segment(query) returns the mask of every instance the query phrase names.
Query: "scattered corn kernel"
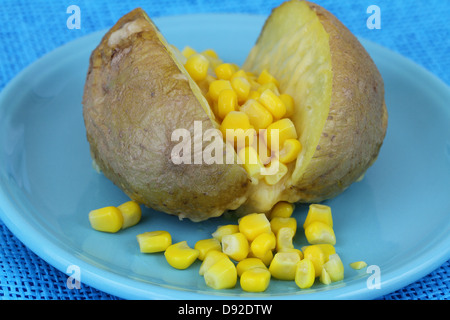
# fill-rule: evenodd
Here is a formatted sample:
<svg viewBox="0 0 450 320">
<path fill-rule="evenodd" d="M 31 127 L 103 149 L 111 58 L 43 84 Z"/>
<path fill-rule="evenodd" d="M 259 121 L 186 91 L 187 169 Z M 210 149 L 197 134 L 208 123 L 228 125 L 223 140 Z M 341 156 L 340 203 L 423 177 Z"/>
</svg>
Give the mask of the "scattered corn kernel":
<svg viewBox="0 0 450 320">
<path fill-rule="evenodd" d="M 261 259 L 252 257 L 251 258 L 247 258 L 242 260 L 236 265 L 237 273 L 239 277 L 243 274 L 242 273 L 248 270 L 255 268 L 260 268 L 267 269 L 266 265 L 265 265 Z"/>
<path fill-rule="evenodd" d="M 117 206 L 120 211 L 123 217 L 123 222 L 122 229 L 128 228 L 137 224 L 141 219 L 142 213 L 141 208 L 137 202 L 133 201 L 129 201 Z"/>
<path fill-rule="evenodd" d="M 367 263 L 363 261 L 358 261 L 356 262 L 350 263 L 350 267 L 356 270 L 359 270 L 364 268 L 367 267 Z"/>
<path fill-rule="evenodd" d="M 209 238 L 211 239 L 206 239 L 198 240 L 195 244 L 194 249 L 198 249 L 199 253 L 198 259 L 202 261 L 203 261 L 206 255 L 210 250 L 214 250 L 219 251 L 221 250 L 221 245 L 220 243 L 217 239 L 213 238 Z"/>
<path fill-rule="evenodd" d="M 182 241 L 171 245 L 165 250 L 164 254 L 167 261 L 171 266 L 177 269 L 186 269 L 197 259 L 199 255 L 199 251 L 195 249 L 189 247 L 186 241 Z"/>
<path fill-rule="evenodd" d="M 294 248 L 293 241 L 293 239 L 295 235 L 295 233 L 293 229 L 289 227 L 281 227 L 277 232 L 276 237 L 277 239 L 276 250 L 279 251 L 284 248 Z"/>
<path fill-rule="evenodd" d="M 288 118 L 284 118 L 275 122 L 274 122 L 268 126 L 264 136 L 267 146 L 271 148 L 272 150 L 279 151 L 280 147 L 284 145 L 285 141 L 288 139 L 296 139 L 298 138 L 296 130 L 294 125 L 292 121 Z"/>
<path fill-rule="evenodd" d="M 231 81 L 236 78 L 244 78 L 248 80 L 249 80 L 248 77 L 247 73 L 244 70 L 240 69 L 238 70 L 232 75 L 230 79 Z"/>
<path fill-rule="evenodd" d="M 244 272 L 243 272 L 240 278 L 240 284 L 243 291 L 250 292 L 264 292 L 268 287 L 270 282 L 271 274 L 268 269 L 262 268 L 253 268 Z"/>
<path fill-rule="evenodd" d="M 255 90 L 250 90 L 248 97 L 248 100 L 252 99 L 254 100 L 258 100 L 258 99 L 260 96 L 260 92 Z"/>
<path fill-rule="evenodd" d="M 314 244 L 309 246 L 316 247 L 320 248 L 324 255 L 324 260 L 327 261 L 328 261 L 330 255 L 337 253 L 333 245 L 329 244 Z M 308 246 L 307 246 L 304 249 L 305 251 Z"/>
<path fill-rule="evenodd" d="M 279 161 L 285 164 L 292 162 L 296 160 L 302 149 L 302 145 L 300 141 L 296 139 L 286 139 L 284 143 L 282 148 L 279 153 Z"/>
<path fill-rule="evenodd" d="M 330 284 L 332 282 L 330 277 L 328 273 L 324 267 L 322 267 L 322 271 L 320 276 L 319 279 L 320 282 L 326 285 Z"/>
<path fill-rule="evenodd" d="M 239 221 L 239 229 L 241 233 L 245 235 L 245 236 L 249 241 L 253 241 L 257 236 L 263 233 L 270 233 L 271 231 L 270 221 L 269 221 L 264 213 L 252 213 L 242 217 Z"/>
<path fill-rule="evenodd" d="M 221 242 L 222 246 L 222 251 L 232 259 L 236 261 L 240 261 L 248 257 L 249 249 L 249 244 L 247 239 L 243 233 L 238 232 L 230 235 L 224 235 Z"/>
<path fill-rule="evenodd" d="M 236 93 L 234 90 L 230 89 L 224 89 L 219 93 L 218 102 L 218 114 L 221 119 L 224 119 L 227 114 L 232 111 L 236 111 L 238 106 L 238 102 Z"/>
<path fill-rule="evenodd" d="M 315 273 L 315 277 L 319 277 L 321 274 L 322 269 L 325 262 L 325 255 L 321 248 L 318 246 L 307 246 L 303 251 L 304 255 L 304 259 L 307 259 L 311 261 L 314 265 Z"/>
<path fill-rule="evenodd" d="M 252 252 L 256 257 L 261 259 L 264 258 L 268 251 L 274 250 L 276 247 L 276 238 L 274 232 L 269 232 L 271 233 L 262 233 L 255 238 L 251 243 L 250 248 Z"/>
<path fill-rule="evenodd" d="M 271 112 L 275 120 L 281 119 L 284 116 L 286 112 L 286 108 L 282 100 L 270 89 L 265 89 L 261 94 L 258 100 L 263 106 Z"/>
<path fill-rule="evenodd" d="M 232 261 L 228 258 L 224 259 L 220 259 L 205 271 L 204 278 L 206 285 L 216 290 L 234 288 L 237 282 L 237 274 L 236 267 Z"/>
<path fill-rule="evenodd" d="M 270 222 L 272 231 L 276 234 L 277 234 L 280 229 L 284 227 L 287 227 L 292 229 L 294 233 L 295 234 L 297 230 L 297 221 L 296 219 L 291 217 L 287 218 L 281 217 L 275 217 L 270 220 Z"/>
<path fill-rule="evenodd" d="M 315 279 L 315 274 L 314 265 L 311 260 L 305 258 L 298 263 L 296 269 L 295 278 L 295 282 L 299 288 L 304 289 L 310 288 L 314 283 Z"/>
<path fill-rule="evenodd" d="M 216 239 L 220 242 L 221 242 L 223 236 L 239 232 L 239 227 L 238 225 L 230 224 L 228 225 L 226 225 L 218 226 L 214 232 L 212 233 L 212 237 Z"/>
<path fill-rule="evenodd" d="M 194 81 L 199 81 L 205 79 L 208 72 L 209 65 L 209 61 L 205 56 L 201 54 L 195 53 L 190 56 L 187 60 L 184 66 L 187 71 Z"/>
<path fill-rule="evenodd" d="M 338 254 L 332 254 L 327 262 L 325 262 L 323 266 L 329 275 L 332 282 L 334 282 L 339 281 L 344 279 L 344 267 L 342 262 Z"/>
<path fill-rule="evenodd" d="M 299 257 L 300 260 L 304 258 L 303 252 L 299 249 L 295 248 L 279 248 L 281 249 L 277 252 L 283 252 L 296 253 Z"/>
<path fill-rule="evenodd" d="M 314 221 L 309 224 L 305 230 L 305 235 L 308 243 L 313 244 L 327 244 L 336 245 L 336 239 L 334 231 L 330 226 L 322 222 L 318 221 Z"/>
<path fill-rule="evenodd" d="M 299 263 L 300 259 L 297 253 L 289 252 L 277 252 L 274 257 L 269 267 L 269 271 L 274 278 L 281 280 L 294 280 L 296 271 L 297 263 Z"/>
<path fill-rule="evenodd" d="M 199 275 L 204 275 L 205 272 L 213 265 L 221 259 L 229 259 L 229 258 L 226 254 L 221 251 L 213 250 L 211 250 L 207 252 L 199 269 Z"/>
<path fill-rule="evenodd" d="M 278 217 L 283 218 L 287 218 L 291 217 L 295 208 L 294 204 L 285 201 L 281 201 L 274 205 L 274 206 L 271 211 L 270 216 L 271 219 Z"/>
<path fill-rule="evenodd" d="M 237 95 L 239 103 L 243 103 L 247 99 L 250 92 L 251 86 L 249 82 L 246 78 L 242 77 L 233 77 L 232 81 L 231 79 L 231 84 L 233 88 Z"/>
<path fill-rule="evenodd" d="M 246 147 L 239 150 L 238 155 L 239 158 L 242 162 L 244 168 L 247 172 L 250 177 L 257 179 L 259 179 L 264 169 L 264 167 L 262 163 L 256 150 L 252 147 Z"/>
<path fill-rule="evenodd" d="M 269 185 L 274 185 L 278 183 L 287 174 L 288 170 L 287 166 L 276 159 L 272 159 L 268 166 L 266 168 L 264 179 L 265 183 Z"/>
<path fill-rule="evenodd" d="M 272 114 L 257 101 L 252 99 L 248 99 L 240 108 L 240 110 L 248 115 L 250 123 L 257 131 L 267 128 L 272 122 L 273 118 Z"/>
<path fill-rule="evenodd" d="M 333 228 L 333 221 L 332 216 L 331 209 L 329 206 L 318 204 L 311 204 L 309 207 L 309 212 L 308 210 L 307 216 L 303 225 L 303 228 L 306 229 L 306 228 L 311 222 L 315 221 L 319 221 L 324 223 Z"/>
<path fill-rule="evenodd" d="M 163 252 L 172 244 L 172 239 L 170 233 L 166 231 L 162 230 L 160 231 L 155 231 L 145 232 L 136 236 L 139 246 L 140 252 L 144 253 L 148 253 Z"/>
<path fill-rule="evenodd" d="M 269 266 L 271 262 L 273 259 L 274 255 L 272 250 L 269 250 L 262 258 L 258 258 L 259 259 L 262 261 L 265 266 Z M 249 252 L 248 258 L 257 258 L 251 250 Z"/>
<path fill-rule="evenodd" d="M 278 88 L 279 84 L 275 77 L 271 74 L 265 69 L 260 73 L 260 74 L 257 81 L 262 85 L 268 83 L 274 83 Z"/>
<path fill-rule="evenodd" d="M 232 90 L 232 87 L 230 81 L 226 80 L 224 80 L 218 79 L 220 80 L 215 80 L 211 82 L 209 87 L 209 91 L 208 91 L 211 98 L 213 100 L 217 101 L 219 97 L 220 92 L 223 90 L 228 89 Z"/>
<path fill-rule="evenodd" d="M 118 208 L 113 206 L 106 207 L 90 211 L 89 214 L 89 221 L 92 228 L 99 231 L 113 233 L 117 232 L 121 229 L 123 225 L 124 219 L 122 214 Z"/>
</svg>

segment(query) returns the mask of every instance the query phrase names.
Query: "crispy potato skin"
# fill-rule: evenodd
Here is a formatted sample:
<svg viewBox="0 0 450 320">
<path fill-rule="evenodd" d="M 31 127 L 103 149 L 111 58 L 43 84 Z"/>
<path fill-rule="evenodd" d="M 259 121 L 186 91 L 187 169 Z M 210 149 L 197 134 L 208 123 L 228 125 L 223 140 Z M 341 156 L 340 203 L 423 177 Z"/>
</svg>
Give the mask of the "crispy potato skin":
<svg viewBox="0 0 450 320">
<path fill-rule="evenodd" d="M 191 150 L 194 151 L 194 121 L 201 121 L 203 131 L 214 128 L 212 121 L 207 115 L 192 91 L 187 78 L 179 69 L 158 37 L 156 29 L 141 9 L 136 9 L 123 17 L 118 22 L 104 37 L 91 56 L 83 100 L 83 114 L 92 156 L 106 177 L 110 179 L 132 199 L 156 210 L 198 221 L 220 215 L 228 209 L 236 209 L 245 200 L 249 184 L 246 172 L 239 164 L 201 164 L 174 164 L 171 158 L 171 151 L 180 141 L 172 141 L 171 135 L 175 129 L 184 128 L 189 129 L 192 139 Z M 138 30 L 111 45 L 110 41 L 111 35 L 132 21 Z"/>
<path fill-rule="evenodd" d="M 313 158 L 303 176 L 289 190 L 299 202 L 318 202 L 335 197 L 343 191 L 364 174 L 376 159 L 385 136 L 387 128 L 388 116 L 384 98 L 384 86 L 382 78 L 372 59 L 354 35 L 330 12 L 315 4 L 307 2 L 310 8 L 315 11 L 329 36 L 333 74 L 332 96 L 329 114 Z"/>
</svg>

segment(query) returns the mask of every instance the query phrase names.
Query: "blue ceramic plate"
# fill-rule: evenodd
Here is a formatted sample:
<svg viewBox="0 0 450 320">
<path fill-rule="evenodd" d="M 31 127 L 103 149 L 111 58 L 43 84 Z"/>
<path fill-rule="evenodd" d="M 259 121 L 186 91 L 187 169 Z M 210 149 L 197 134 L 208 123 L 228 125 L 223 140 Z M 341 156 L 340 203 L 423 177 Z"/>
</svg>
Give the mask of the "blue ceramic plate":
<svg viewBox="0 0 450 320">
<path fill-rule="evenodd" d="M 49 263 L 66 273 L 73 266 L 79 267 L 81 283 L 127 299 L 351 299 L 372 299 L 396 290 L 417 280 L 432 271 L 450 258 L 450 105 L 450 90 L 434 76 L 408 60 L 372 43 L 362 41 L 377 64 L 385 80 L 387 104 L 390 116 L 387 136 L 378 159 L 361 182 L 353 184 L 346 192 L 327 203 L 333 209 L 337 242 L 336 249 L 345 264 L 345 280 L 326 286 L 317 283 L 310 289 L 300 291 L 293 281 L 272 281 L 267 291 L 260 294 L 243 293 L 238 283 L 235 289 L 216 291 L 208 288 L 202 277 L 198 275 L 199 261 L 182 272 L 169 267 L 162 254 L 140 254 L 135 235 L 147 231 L 163 229 L 172 233 L 175 242 L 186 240 L 192 247 L 198 239 L 208 238 L 218 225 L 234 222 L 218 217 L 200 224 L 145 209 L 141 224 L 115 234 L 96 232 L 89 225 L 88 212 L 94 208 L 120 204 L 128 199 L 115 185 L 93 170 L 84 128 L 81 101 L 89 56 L 103 35 L 102 31 L 74 41 L 45 56 L 19 74 L 3 91 L 0 98 L 0 194 L 1 218 L 7 226 L 24 244 Z M 180 48 L 189 45 L 199 50 L 214 48 L 226 60 L 242 63 L 258 35 L 266 17 L 234 15 L 197 15 L 160 18 L 154 21 L 170 42 Z M 374 272 L 350 269 L 349 262 L 365 260 Z M 294 214 L 302 225 L 307 207 L 298 206 Z M 307 243 L 300 231 L 295 243 L 299 248 Z M 378 290 L 374 278 L 377 274 L 380 280 Z"/>
</svg>

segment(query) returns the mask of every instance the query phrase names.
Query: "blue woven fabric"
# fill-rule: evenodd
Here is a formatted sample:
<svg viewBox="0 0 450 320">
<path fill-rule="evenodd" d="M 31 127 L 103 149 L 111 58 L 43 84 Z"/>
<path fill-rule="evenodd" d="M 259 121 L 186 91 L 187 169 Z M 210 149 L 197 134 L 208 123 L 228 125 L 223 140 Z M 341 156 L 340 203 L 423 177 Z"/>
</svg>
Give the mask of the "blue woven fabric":
<svg viewBox="0 0 450 320">
<path fill-rule="evenodd" d="M 125 0 L 2 0 L 0 10 L 0 90 L 20 71 L 40 57 L 65 43 L 92 32 L 110 27 L 123 15 L 138 6 L 143 8 L 153 17 L 194 13 L 244 13 L 268 15 L 272 8 L 280 4 L 281 0 L 255 0 L 251 1 L 233 0 L 224 1 L 208 0 L 165 0 L 161 1 Z M 340 0 L 315 0 L 333 13 L 355 34 L 378 43 L 409 58 L 433 73 L 450 86 L 450 25 L 447 20 L 450 15 L 450 0 L 421 0 L 417 1 L 403 0 Z M 69 290 L 66 285 L 67 275 L 52 267 L 28 249 L 0 222 L 0 298 L 9 299 L 119 299 L 116 297 L 85 285 L 77 290 Z M 442 266 L 423 278 L 395 292 L 379 298 L 387 300 L 410 299 L 450 299 L 449 275 L 450 271 L 450 261 L 446 261 Z M 367 15 L 366 8 L 374 3 L 381 8 L 382 18 L 381 30 L 369 30 L 366 25 Z M 68 16 L 66 10 L 69 5 L 78 5 L 82 12 L 81 29 L 68 30 L 66 23 Z"/>
</svg>

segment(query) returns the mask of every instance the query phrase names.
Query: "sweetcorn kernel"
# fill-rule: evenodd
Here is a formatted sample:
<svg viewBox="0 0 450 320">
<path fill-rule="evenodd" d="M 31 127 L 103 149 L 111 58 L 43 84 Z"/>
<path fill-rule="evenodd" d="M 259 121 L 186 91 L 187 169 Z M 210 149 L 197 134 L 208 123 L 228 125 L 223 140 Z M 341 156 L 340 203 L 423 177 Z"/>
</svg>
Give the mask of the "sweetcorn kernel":
<svg viewBox="0 0 450 320">
<path fill-rule="evenodd" d="M 171 266 L 177 269 L 185 269 L 189 267 L 197 258 L 199 254 L 198 250 L 190 248 L 185 240 L 171 245 L 165 250 L 164 254 L 167 261 Z"/>
<path fill-rule="evenodd" d="M 137 202 L 135 201 L 129 201 L 117 206 L 120 211 L 123 217 L 123 222 L 122 229 L 128 228 L 135 225 L 140 221 L 142 214 L 141 208 Z"/>
<path fill-rule="evenodd" d="M 249 94 L 251 86 L 249 82 L 246 78 L 242 77 L 233 77 L 232 81 L 231 79 L 231 84 L 233 88 L 237 95 L 239 103 L 240 103 L 244 102 L 247 98 Z"/>
<path fill-rule="evenodd" d="M 224 225 L 218 226 L 214 232 L 212 233 L 212 237 L 216 239 L 220 242 L 221 242 L 223 236 L 239 232 L 239 227 L 238 225 L 230 224 L 228 225 Z"/>
<path fill-rule="evenodd" d="M 230 81 L 226 80 L 224 80 L 218 79 L 220 80 L 215 80 L 210 83 L 209 87 L 209 91 L 208 91 L 211 98 L 213 100 L 217 101 L 219 97 L 220 92 L 223 90 L 228 89 L 232 90 L 232 87 Z"/>
<path fill-rule="evenodd" d="M 263 233 L 259 235 L 252 241 L 250 246 L 251 250 L 252 253 L 258 258 L 262 259 L 266 255 L 268 251 L 273 250 L 275 249 L 276 245 L 276 238 L 274 232 L 269 232 L 271 233 Z"/>
<path fill-rule="evenodd" d="M 273 259 L 274 255 L 272 250 L 269 250 L 262 258 L 258 258 L 259 259 L 262 261 L 265 266 L 269 266 L 271 262 Z M 249 258 L 257 258 L 251 250 L 250 251 L 248 257 Z"/>
<path fill-rule="evenodd" d="M 267 128 L 273 121 L 273 117 L 271 113 L 258 102 L 252 99 L 248 99 L 240 108 L 240 111 L 244 112 L 248 115 L 250 123 L 257 131 Z"/>
<path fill-rule="evenodd" d="M 240 232 L 244 234 L 249 241 L 253 241 L 257 236 L 263 233 L 271 233 L 271 228 L 270 223 L 267 217 L 264 213 L 253 213 L 247 215 L 243 217 L 239 220 L 239 228 Z"/>
<path fill-rule="evenodd" d="M 189 74 L 193 79 L 193 80 L 198 81 L 205 79 L 206 76 L 208 71 L 209 65 L 209 61 L 204 55 L 195 53 L 190 56 L 187 60 L 185 64 L 185 68 Z"/>
<path fill-rule="evenodd" d="M 274 185 L 281 181 L 282 178 L 287 175 L 288 170 L 287 166 L 276 159 L 272 159 L 268 166 L 266 168 L 265 172 L 264 181 L 269 185 Z"/>
<path fill-rule="evenodd" d="M 294 115 L 295 109 L 295 103 L 293 97 L 287 94 L 280 94 L 279 97 L 283 102 L 286 108 L 286 112 L 284 116 L 286 117 L 290 117 Z"/>
<path fill-rule="evenodd" d="M 257 81 L 262 85 L 268 83 L 273 83 L 278 87 L 279 85 L 278 81 L 276 79 L 273 75 L 269 73 L 267 69 L 264 69 L 260 74 Z"/>
<path fill-rule="evenodd" d="M 235 69 L 233 65 L 229 63 L 225 63 L 221 64 L 215 68 L 215 73 L 218 79 L 226 80 L 230 80 L 231 76 L 235 73 Z"/>
<path fill-rule="evenodd" d="M 358 261 L 356 262 L 350 263 L 350 267 L 356 270 L 359 270 L 364 268 L 367 267 L 367 263 L 363 261 Z"/>
<path fill-rule="evenodd" d="M 155 231 L 145 232 L 136 236 L 139 246 L 140 252 L 145 253 L 149 253 L 162 252 L 166 250 L 172 243 L 172 239 L 170 233 L 166 231 L 163 230 L 159 231 Z"/>
<path fill-rule="evenodd" d="M 276 235 L 277 240 L 276 249 L 278 251 L 282 250 L 284 248 L 294 248 L 293 242 L 293 238 L 295 235 L 295 233 L 293 229 L 289 227 L 283 227 L 278 230 L 278 231 Z"/>
<path fill-rule="evenodd" d="M 282 100 L 270 89 L 265 89 L 261 94 L 258 100 L 273 116 L 276 120 L 280 119 L 284 116 L 286 112 L 286 108 Z"/>
<path fill-rule="evenodd" d="M 230 89 L 225 89 L 221 91 L 220 91 L 217 104 L 218 108 L 218 112 L 219 118 L 224 119 L 227 114 L 232 111 L 236 111 L 238 104 L 237 96 L 235 91 Z"/>
<path fill-rule="evenodd" d="M 118 231 L 122 228 L 124 219 L 122 214 L 118 208 L 113 206 L 106 207 L 90 211 L 89 214 L 89 221 L 93 229 L 104 232 L 114 233 Z"/>
<path fill-rule="evenodd" d="M 319 221 L 324 223 L 328 225 L 332 228 L 333 228 L 333 221 L 332 217 L 331 208 L 328 206 L 320 204 L 311 204 L 309 207 L 309 212 L 308 210 L 307 216 L 303 225 L 303 228 L 306 229 L 306 228 L 311 222 L 315 221 Z"/>
<path fill-rule="evenodd" d="M 281 201 L 274 205 L 274 206 L 271 211 L 270 216 L 271 220 L 272 219 L 276 217 L 284 218 L 288 218 L 292 216 L 295 207 L 294 204 L 285 201 Z"/>
<path fill-rule="evenodd" d="M 332 254 L 327 262 L 325 262 L 323 266 L 329 275 L 332 282 L 341 281 L 344 277 L 344 267 L 342 262 L 338 254 Z"/>
<path fill-rule="evenodd" d="M 309 244 L 327 244 L 336 245 L 336 239 L 334 231 L 330 226 L 326 224 L 319 221 L 313 221 L 306 227 L 305 231 L 305 235 Z"/>
<path fill-rule="evenodd" d="M 296 269 L 295 278 L 295 282 L 299 288 L 304 289 L 310 288 L 314 283 L 315 279 L 315 274 L 314 265 L 312 261 L 306 258 L 305 258 L 298 263 Z"/>
<path fill-rule="evenodd" d="M 262 260 L 258 258 L 251 257 L 242 260 L 238 262 L 237 266 L 236 264 L 237 273 L 239 277 L 243 274 L 242 273 L 248 270 L 255 268 L 260 268 L 267 269 L 266 265 L 264 264 Z"/>
<path fill-rule="evenodd" d="M 286 139 L 284 143 L 282 149 L 280 150 L 279 157 L 280 162 L 284 163 L 285 164 L 292 162 L 296 160 L 302 149 L 302 145 L 300 141 L 296 139 Z"/>
<path fill-rule="evenodd" d="M 189 58 L 192 55 L 196 53 L 197 53 L 196 50 L 188 46 L 186 46 L 182 51 L 182 53 L 185 58 Z"/>
<path fill-rule="evenodd" d="M 304 258 L 303 252 L 299 249 L 295 248 L 282 248 L 277 252 L 284 252 L 295 253 L 299 256 L 300 260 Z"/>
<path fill-rule="evenodd" d="M 268 287 L 270 282 L 271 274 L 268 269 L 262 268 L 253 268 L 244 272 L 243 272 L 240 278 L 240 284 L 243 291 L 250 292 L 264 292 Z"/>
<path fill-rule="evenodd" d="M 205 272 L 213 265 L 221 259 L 229 259 L 229 258 L 226 254 L 221 251 L 213 250 L 211 250 L 207 252 L 199 269 L 199 275 L 204 275 Z"/>
<path fill-rule="evenodd" d="M 204 276 L 203 274 L 206 285 L 216 290 L 234 288 L 237 282 L 237 274 L 236 267 L 232 261 L 228 258 L 224 259 L 220 259 L 204 272 Z"/>
<path fill-rule="evenodd" d="M 325 255 L 319 246 L 307 246 L 303 251 L 304 255 L 304 259 L 307 259 L 311 261 L 314 265 L 315 273 L 315 277 L 319 277 L 321 274 L 322 268 L 325 262 L 326 262 L 325 257 Z"/>
<path fill-rule="evenodd" d="M 249 117 L 246 113 L 239 111 L 230 111 L 225 117 L 222 122 L 220 126 L 220 130 L 225 140 L 231 143 L 236 144 L 241 147 L 246 146 L 252 145 L 256 133 L 253 127 L 250 123 Z"/>
<path fill-rule="evenodd" d="M 222 251 L 232 259 L 236 261 L 240 261 L 248 257 L 249 249 L 249 244 L 247 239 L 244 234 L 240 233 L 235 233 L 230 235 L 226 235 L 222 237 L 222 242 L 221 240 L 222 247 Z"/>
<path fill-rule="evenodd" d="M 279 217 L 275 217 L 270 220 L 270 222 L 272 231 L 276 234 L 277 234 L 280 229 L 284 227 L 287 227 L 292 229 L 294 233 L 295 234 L 297 230 L 297 221 L 296 219 L 291 217 L 287 218 Z"/>
<path fill-rule="evenodd" d="M 279 151 L 280 147 L 284 145 L 285 141 L 288 139 L 296 139 L 298 138 L 295 126 L 291 120 L 287 118 L 282 119 L 274 122 L 268 126 L 266 131 L 264 135 L 265 141 L 267 146 L 271 148 L 272 150 Z"/>
<path fill-rule="evenodd" d="M 331 278 L 328 273 L 324 267 L 322 267 L 321 276 L 320 274 L 319 281 L 322 283 L 326 285 L 330 284 L 332 282 L 331 279 Z"/>
<path fill-rule="evenodd" d="M 198 249 L 199 253 L 198 259 L 202 261 L 203 261 L 206 255 L 210 250 L 214 250 L 219 251 L 221 250 L 221 246 L 220 242 L 216 239 L 212 238 L 208 239 L 206 239 L 198 240 L 195 244 L 194 249 Z"/>
<path fill-rule="evenodd" d="M 273 277 L 280 280 L 294 280 L 296 271 L 297 263 L 299 263 L 300 259 L 297 253 L 287 252 L 277 252 L 274 257 L 269 267 L 270 272 Z"/>
</svg>

